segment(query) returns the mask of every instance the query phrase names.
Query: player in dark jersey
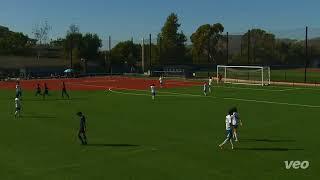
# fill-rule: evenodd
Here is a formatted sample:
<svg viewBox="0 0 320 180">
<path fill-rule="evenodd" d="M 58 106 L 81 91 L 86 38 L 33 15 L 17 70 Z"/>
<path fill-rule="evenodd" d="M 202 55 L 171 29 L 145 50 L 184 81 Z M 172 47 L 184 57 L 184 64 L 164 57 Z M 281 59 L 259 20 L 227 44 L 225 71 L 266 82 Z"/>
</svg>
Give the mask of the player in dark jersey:
<svg viewBox="0 0 320 180">
<path fill-rule="evenodd" d="M 35 96 L 41 95 L 41 88 L 39 83 L 38 83 L 36 88 L 36 92 Z"/>
<path fill-rule="evenodd" d="M 86 145 L 87 144 L 86 131 L 86 119 L 83 113 L 82 112 L 78 112 L 77 114 L 80 118 L 80 127 L 78 133 L 78 137 L 80 140 L 82 144 L 82 145 Z"/>
<path fill-rule="evenodd" d="M 49 90 L 47 85 L 48 84 L 44 83 L 44 88 L 43 99 L 45 99 L 45 96 L 49 96 L 49 91 L 47 90 Z"/>
<path fill-rule="evenodd" d="M 63 99 L 65 94 L 69 100 L 69 98 L 70 98 L 68 94 L 66 89 L 65 82 L 63 82 L 62 87 L 62 97 Z"/>
</svg>

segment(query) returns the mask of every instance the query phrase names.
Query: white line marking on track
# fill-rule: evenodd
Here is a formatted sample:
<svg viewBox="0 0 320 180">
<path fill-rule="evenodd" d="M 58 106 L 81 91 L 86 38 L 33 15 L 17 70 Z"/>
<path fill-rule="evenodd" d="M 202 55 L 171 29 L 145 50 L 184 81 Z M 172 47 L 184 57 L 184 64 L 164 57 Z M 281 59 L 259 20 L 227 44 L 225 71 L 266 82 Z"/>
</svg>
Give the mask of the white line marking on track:
<svg viewBox="0 0 320 180">
<path fill-rule="evenodd" d="M 82 82 L 89 83 L 102 82 L 102 83 L 105 82 L 117 82 L 117 80 L 86 80 Z"/>
</svg>

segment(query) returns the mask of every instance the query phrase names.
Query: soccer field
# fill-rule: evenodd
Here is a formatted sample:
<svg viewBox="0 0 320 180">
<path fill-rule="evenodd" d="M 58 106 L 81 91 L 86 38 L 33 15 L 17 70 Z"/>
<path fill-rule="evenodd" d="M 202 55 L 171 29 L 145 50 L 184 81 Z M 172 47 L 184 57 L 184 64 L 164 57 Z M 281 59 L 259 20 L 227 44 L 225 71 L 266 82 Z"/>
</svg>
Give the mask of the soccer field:
<svg viewBox="0 0 320 180">
<path fill-rule="evenodd" d="M 34 91 L 29 90 L 23 91 L 22 110 L 22 117 L 14 120 L 14 90 L 0 90 L 1 137 L 0 148 L 0 174 L 1 180 L 9 179 L 40 180 L 48 179 L 53 180 L 61 179 L 94 180 L 108 179 L 117 180 L 193 180 L 226 179 L 232 180 L 259 179 L 315 179 L 319 178 L 320 158 L 317 151 L 320 147 L 317 131 L 320 126 L 319 116 L 320 108 L 320 89 L 310 88 L 232 86 L 214 87 L 213 92 L 208 97 L 202 96 L 202 86 L 159 89 L 156 100 L 152 101 L 149 90 L 70 91 L 71 99 L 67 100 L 60 99 L 60 91 L 52 91 L 51 96 L 44 100 L 40 97 L 34 97 Z M 218 146 L 225 138 L 225 117 L 228 110 L 234 106 L 238 108 L 243 124 L 239 133 L 239 142 L 235 142 L 235 150 L 231 150 L 228 144 L 221 150 Z M 87 126 L 88 146 L 82 146 L 77 138 L 79 119 L 74 114 L 79 111 L 84 112 L 87 118 Z M 286 169 L 284 161 L 292 160 L 309 161 L 310 165 L 307 169 Z"/>
<path fill-rule="evenodd" d="M 273 69 L 271 68 L 270 80 L 274 82 L 284 82 L 299 83 L 303 83 L 305 82 L 304 79 L 305 78 L 304 69 L 300 68 L 301 69 L 280 69 L 282 70 Z M 318 68 L 314 68 L 312 69 L 307 69 L 307 76 L 306 81 L 307 83 L 316 84 L 314 83 L 319 84 L 320 82 L 320 71 Z M 208 72 L 202 71 L 200 72 L 196 72 L 196 77 L 206 78 L 208 77 Z M 216 71 L 210 71 L 209 74 L 213 75 L 215 78 L 216 74 Z M 241 78 L 244 79 L 248 79 L 247 76 L 245 76 Z"/>
</svg>

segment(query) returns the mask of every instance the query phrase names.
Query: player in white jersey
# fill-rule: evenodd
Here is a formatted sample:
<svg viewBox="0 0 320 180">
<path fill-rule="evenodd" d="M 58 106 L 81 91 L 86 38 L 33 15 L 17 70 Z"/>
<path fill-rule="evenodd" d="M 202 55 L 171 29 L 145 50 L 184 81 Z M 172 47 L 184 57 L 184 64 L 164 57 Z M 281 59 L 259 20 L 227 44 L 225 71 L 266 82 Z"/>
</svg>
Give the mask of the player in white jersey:
<svg viewBox="0 0 320 180">
<path fill-rule="evenodd" d="M 232 127 L 232 112 L 229 112 L 226 117 L 225 123 L 226 127 L 227 138 L 218 146 L 222 149 L 223 145 L 229 141 L 231 145 L 232 149 L 234 149 L 232 141 L 233 134 Z"/>
<path fill-rule="evenodd" d="M 163 77 L 161 75 L 159 78 L 160 87 L 162 88 L 163 86 Z"/>
<path fill-rule="evenodd" d="M 211 77 L 209 77 L 208 84 L 209 84 L 208 89 L 209 87 L 209 91 L 211 94 L 211 89 L 213 78 Z"/>
<path fill-rule="evenodd" d="M 150 87 L 151 92 L 152 96 L 153 101 L 154 100 L 156 95 L 156 91 L 155 86 L 153 83 Z"/>
<path fill-rule="evenodd" d="M 233 134 L 233 138 L 236 140 L 234 141 L 238 141 L 238 127 L 239 125 L 242 126 L 242 122 L 237 111 L 237 108 L 233 108 L 232 111 L 233 115 L 232 113 L 232 120 Z"/>
<path fill-rule="evenodd" d="M 18 96 L 17 98 L 16 96 L 15 101 L 15 118 L 20 117 L 21 106 L 21 102 Z"/>
<path fill-rule="evenodd" d="M 207 96 L 208 86 L 207 82 L 205 82 L 203 86 L 203 92 L 205 96 Z"/>
</svg>

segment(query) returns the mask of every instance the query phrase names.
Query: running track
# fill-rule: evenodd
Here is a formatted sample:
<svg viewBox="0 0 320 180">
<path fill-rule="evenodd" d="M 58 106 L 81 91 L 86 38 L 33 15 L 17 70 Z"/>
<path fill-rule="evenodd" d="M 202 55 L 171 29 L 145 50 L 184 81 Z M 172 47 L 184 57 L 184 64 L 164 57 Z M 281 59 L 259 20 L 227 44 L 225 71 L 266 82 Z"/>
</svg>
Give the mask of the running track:
<svg viewBox="0 0 320 180">
<path fill-rule="evenodd" d="M 50 90 L 62 90 L 62 82 L 65 82 L 68 90 L 105 90 L 110 88 L 115 89 L 129 89 L 144 90 L 149 89 L 151 84 L 155 84 L 158 88 L 160 86 L 159 81 L 155 79 L 139 78 L 128 77 L 118 76 L 108 76 L 106 77 L 91 77 L 79 78 L 57 79 L 50 79 L 28 80 L 21 80 L 20 84 L 23 90 L 35 90 L 37 84 L 39 83 L 42 88 L 44 87 L 44 83 L 48 83 L 47 84 Z M 199 82 L 180 80 L 164 80 L 164 88 L 169 88 L 186 87 L 195 86 L 203 84 Z M 0 84 L 0 89 L 15 89 L 16 82 L 6 82 L 2 81 Z"/>
</svg>

